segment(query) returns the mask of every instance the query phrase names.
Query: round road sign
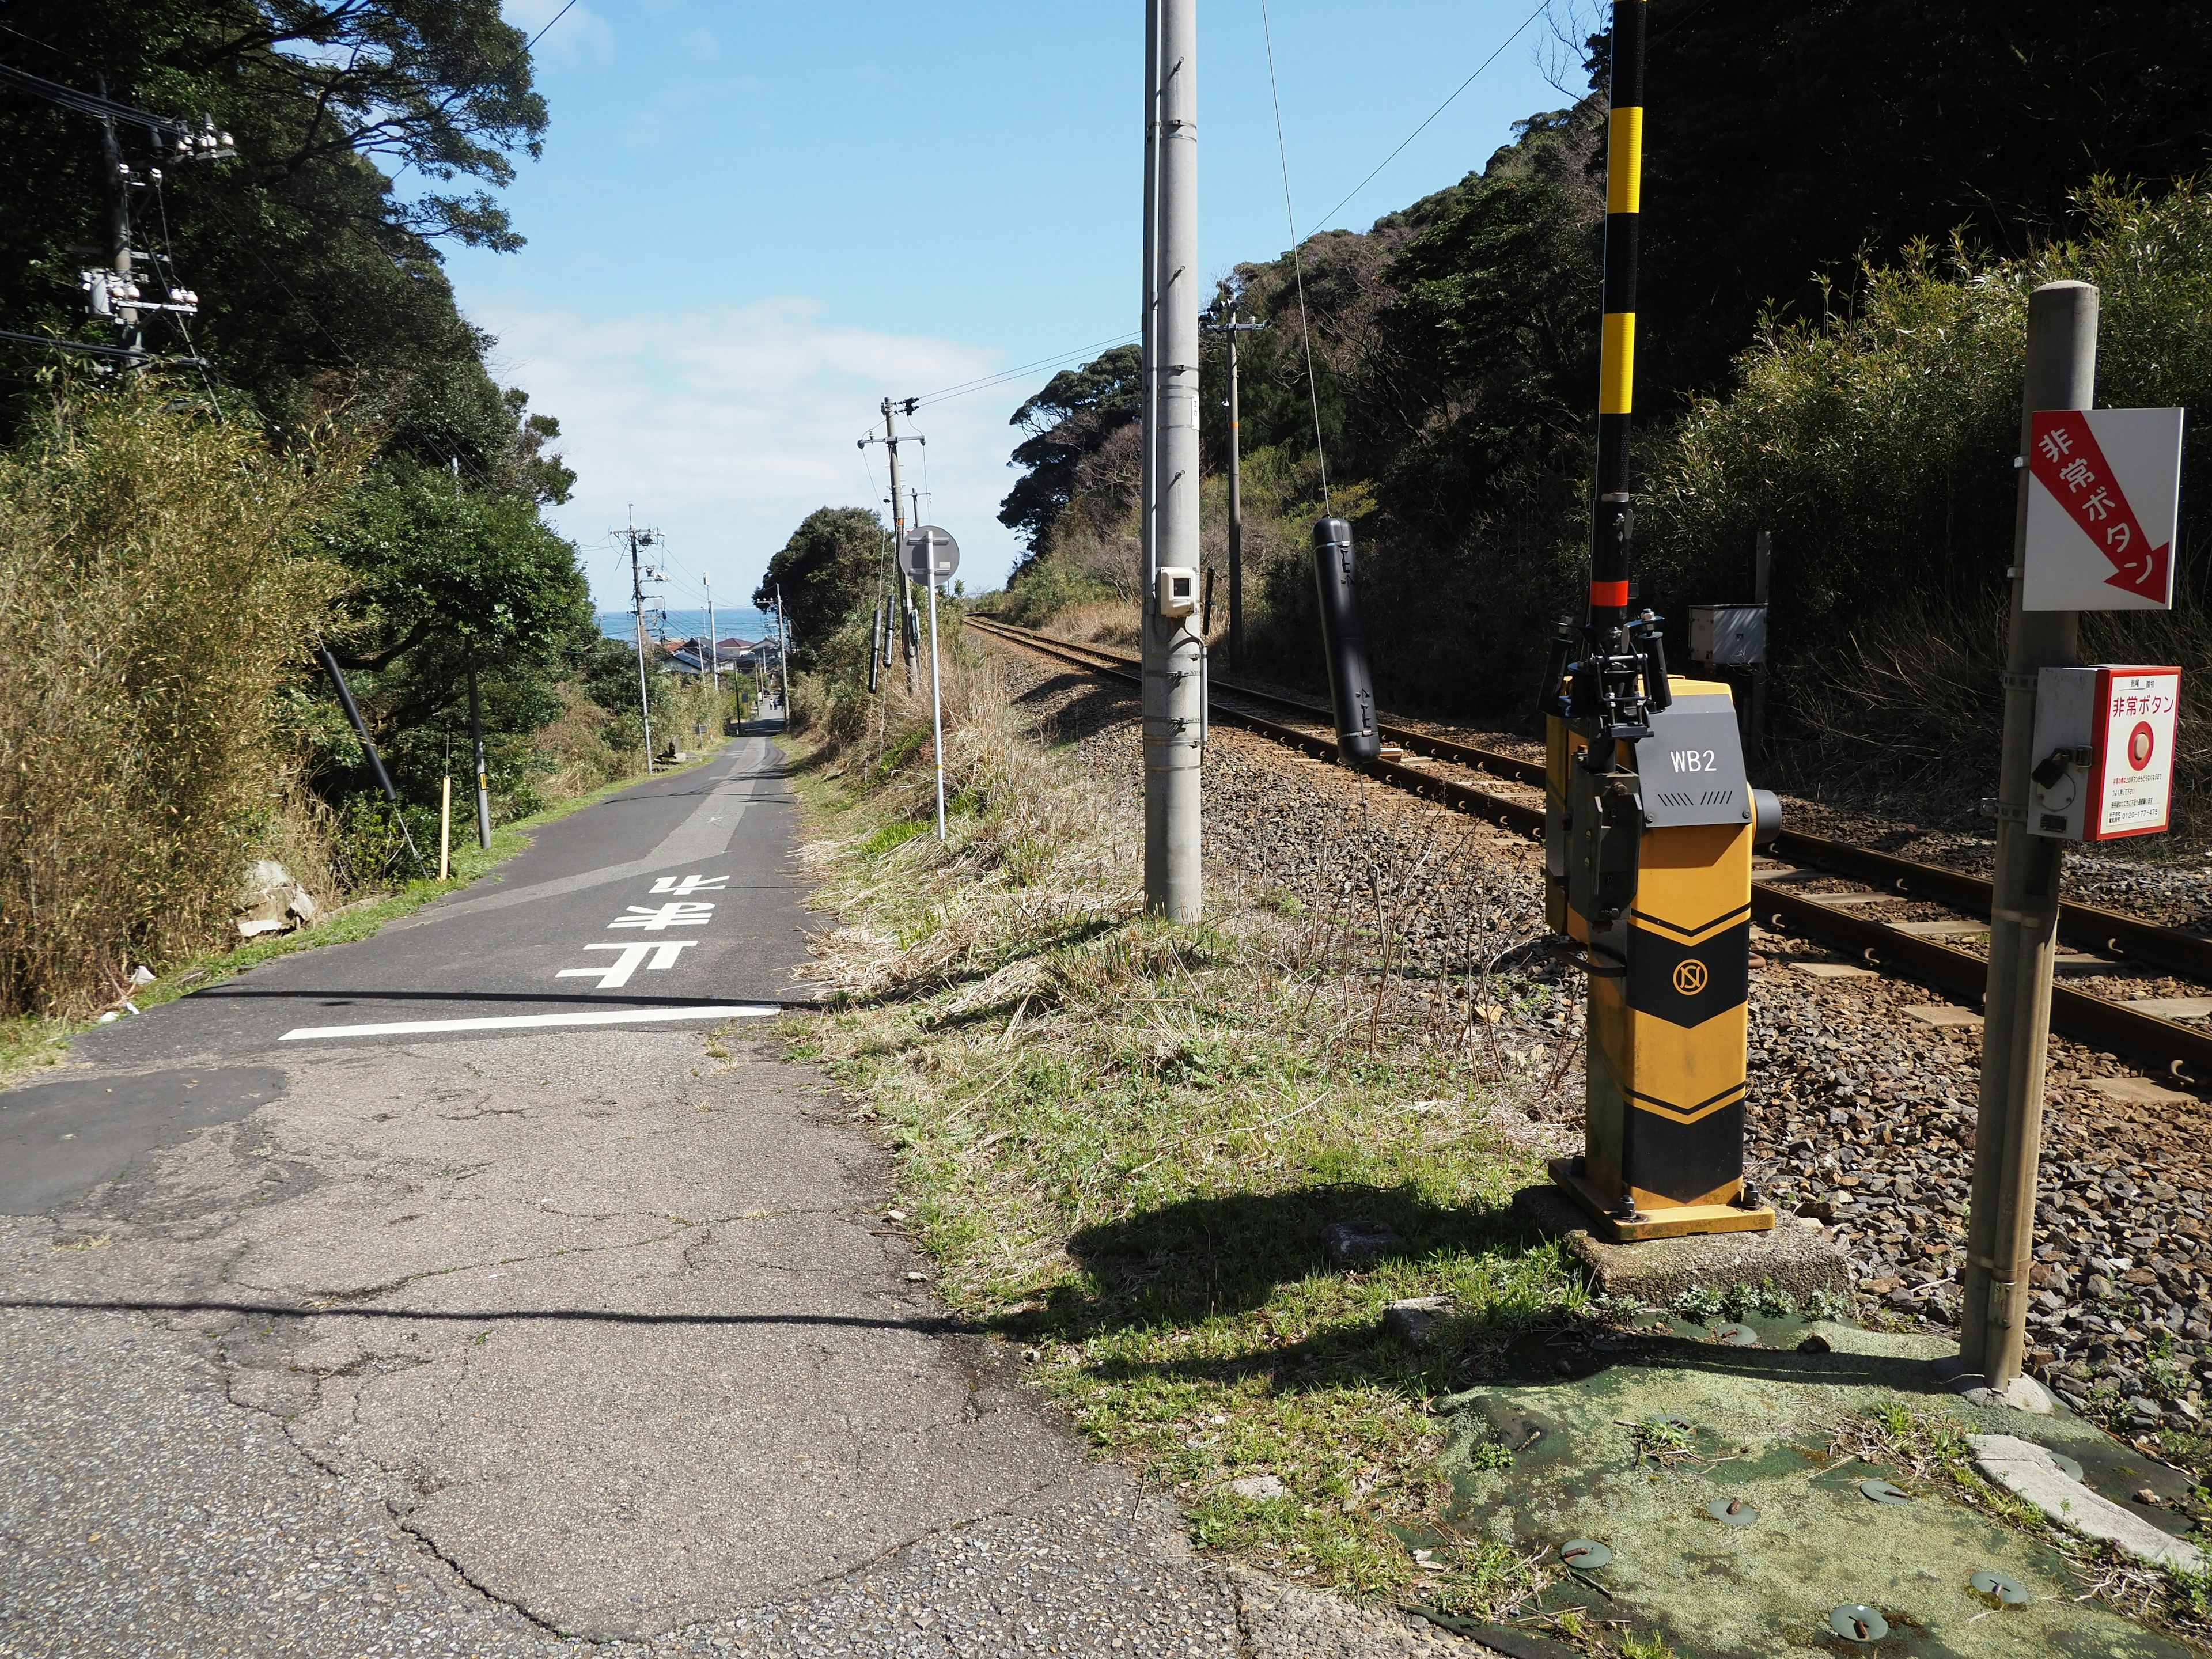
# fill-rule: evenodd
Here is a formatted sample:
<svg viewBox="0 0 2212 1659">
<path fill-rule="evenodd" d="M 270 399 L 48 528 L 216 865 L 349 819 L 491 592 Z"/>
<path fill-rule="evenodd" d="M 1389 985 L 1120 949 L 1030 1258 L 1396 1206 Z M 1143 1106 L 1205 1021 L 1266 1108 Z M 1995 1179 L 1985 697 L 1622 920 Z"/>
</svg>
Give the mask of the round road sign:
<svg viewBox="0 0 2212 1659">
<path fill-rule="evenodd" d="M 940 582 L 953 574 L 958 567 L 959 554 L 957 543 L 950 532 L 931 525 L 907 530 L 901 551 L 901 564 L 910 579 L 927 583 L 933 577 Z"/>
</svg>

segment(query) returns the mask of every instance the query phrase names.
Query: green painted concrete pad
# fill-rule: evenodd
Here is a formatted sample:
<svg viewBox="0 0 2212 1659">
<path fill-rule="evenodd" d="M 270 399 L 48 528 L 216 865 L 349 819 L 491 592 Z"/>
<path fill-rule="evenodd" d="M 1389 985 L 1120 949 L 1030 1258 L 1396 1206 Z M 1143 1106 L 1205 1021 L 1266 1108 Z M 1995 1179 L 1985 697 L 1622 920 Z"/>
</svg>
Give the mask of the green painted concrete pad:
<svg viewBox="0 0 2212 1659">
<path fill-rule="evenodd" d="M 1765 1659 L 1791 1653 L 2007 1659 L 2098 1656 L 2100 1659 L 2177 1659 L 2195 1650 L 2080 1596 L 2087 1587 L 2064 1556 L 1912 1479 L 1910 1471 L 1830 1455 L 1832 1425 L 1899 1401 L 1948 1413 L 1968 1432 L 2009 1432 L 2078 1460 L 2091 1486 L 2121 1501 L 2146 1484 L 2178 1497 L 2187 1479 L 2143 1460 L 2079 1419 L 1972 1407 L 1935 1382 L 1927 1362 L 1952 1351 L 1942 1339 L 1798 1322 L 1752 1321 L 1755 1346 L 1673 1322 L 1638 1340 L 1608 1334 L 1531 1337 L 1515 1351 L 1513 1379 L 1441 1402 L 1455 1429 L 1447 1463 L 1457 1488 L 1453 1524 L 1530 1552 L 1583 1539 L 1610 1547 L 1613 1559 L 1600 1570 L 1565 1575 L 1545 1596 L 1547 1609 L 1577 1607 L 1662 1634 L 1684 1659 Z M 1975 1573 L 1993 1573 L 2028 1592 L 2021 1606 L 1972 1587 Z M 1846 1605 L 1875 1609 L 1881 1619 L 1839 1635 L 1830 1613 Z M 1800 1353 L 1796 1344 L 1816 1333 L 1830 1351 Z M 1881 1501 L 1885 1486 L 1905 1492 L 1907 1502 Z M 2146 1515 L 2178 1530 L 2174 1518 L 2154 1510 Z"/>
</svg>

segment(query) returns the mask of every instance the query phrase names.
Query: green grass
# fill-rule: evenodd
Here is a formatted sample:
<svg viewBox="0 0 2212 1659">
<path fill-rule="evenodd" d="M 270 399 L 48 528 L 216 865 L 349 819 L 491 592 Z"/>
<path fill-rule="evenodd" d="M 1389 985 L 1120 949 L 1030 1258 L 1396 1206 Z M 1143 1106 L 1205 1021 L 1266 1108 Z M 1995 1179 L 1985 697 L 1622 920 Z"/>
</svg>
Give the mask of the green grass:
<svg viewBox="0 0 2212 1659">
<path fill-rule="evenodd" d="M 948 1304 L 1022 1351 L 1030 1376 L 1095 1448 L 1181 1502 L 1200 1546 L 1304 1582 L 1494 1617 L 1534 1588 L 1510 1549 L 1451 1534 L 1434 1400 L 1492 1373 L 1517 1334 L 1571 1316 L 1585 1297 L 1561 1252 L 1510 1214 L 1510 1194 L 1541 1172 L 1487 1127 L 1492 1107 L 1516 1110 L 1515 1082 L 1484 1068 L 1485 1048 L 1389 984 L 1315 945 L 1322 923 L 1255 904 L 1185 928 L 1143 916 L 1100 785 L 1031 747 L 975 795 L 988 806 L 952 823 L 947 845 L 914 834 L 912 788 L 838 772 L 825 753 L 796 769 L 825 907 L 840 914 L 821 971 L 842 994 L 826 1013 L 781 1028 L 797 1055 L 817 1060 L 871 1109 L 898 1158 L 898 1202 Z M 1329 1267 L 1321 1237 L 1331 1220 L 1380 1222 L 1401 1242 L 1354 1270 Z M 1394 1299 L 1437 1294 L 1451 1301 L 1442 1327 L 1417 1347 L 1383 1334 L 1382 1315 Z M 1283 1496 L 1239 1495 L 1231 1483 L 1260 1475 L 1281 1482 Z"/>
<path fill-rule="evenodd" d="M 489 848 L 457 842 L 451 850 L 451 879 L 418 878 L 392 892 L 352 905 L 308 929 L 252 939 L 228 951 L 201 956 L 167 967 L 154 982 L 139 988 L 131 999 L 142 1012 L 228 979 L 278 956 L 367 939 L 388 923 L 469 884 L 530 846 L 534 831 L 646 781 L 632 777 L 614 781 L 598 790 L 550 805 L 538 812 L 495 828 Z M 27 1072 L 59 1062 L 73 1037 L 97 1025 L 96 1019 L 69 1020 L 28 1017 L 0 1022 L 0 1086 L 17 1081 Z M 663 764 L 656 775 L 665 776 L 704 763 L 712 755 L 672 768 Z"/>
</svg>

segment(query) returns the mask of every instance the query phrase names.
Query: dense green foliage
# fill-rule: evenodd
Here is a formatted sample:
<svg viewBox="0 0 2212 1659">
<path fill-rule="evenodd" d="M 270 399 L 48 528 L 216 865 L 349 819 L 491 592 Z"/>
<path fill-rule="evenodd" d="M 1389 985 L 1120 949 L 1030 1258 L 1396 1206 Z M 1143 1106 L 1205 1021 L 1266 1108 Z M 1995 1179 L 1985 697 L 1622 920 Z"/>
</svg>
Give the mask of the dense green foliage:
<svg viewBox="0 0 2212 1659">
<path fill-rule="evenodd" d="M 1800 0 L 1651 0 L 1638 368 L 1640 599 L 1669 616 L 1679 662 L 1687 603 L 1748 599 L 1756 532 L 1775 536 L 1777 672 L 1802 732 L 1897 744 L 1893 758 L 1987 763 L 1978 735 L 2012 526 L 2022 310 L 2027 288 L 2055 276 L 2082 276 L 2106 288 L 2102 402 L 2198 404 L 2203 199 L 2185 185 L 2212 149 L 2193 101 L 2212 64 L 2212 15 L 2195 8 Z M 1255 665 L 1310 681 L 1320 667 L 1305 527 L 1323 504 L 1316 428 L 1328 463 L 1330 507 L 1355 521 L 1379 693 L 1395 705 L 1525 720 L 1551 618 L 1577 609 L 1585 572 L 1604 198 L 1602 37 L 1591 42 L 1592 97 L 1528 120 L 1481 170 L 1359 233 L 1323 232 L 1303 244 L 1304 306 L 1288 255 L 1237 266 L 1220 301 L 1270 325 L 1242 339 L 1244 471 Z M 1033 469 L 1007 505 L 1032 542 L 1011 601 L 1031 614 L 1100 592 L 1100 574 L 1133 568 L 1134 454 L 1116 471 L 1079 405 L 1046 389 L 1016 460 Z M 1949 735 L 1901 725 L 1902 670 L 1939 663 L 1955 715 Z M 2201 603 L 2206 560 L 2185 546 L 2173 644 L 2115 644 L 2181 660 Z M 1223 353 L 1208 348 L 1203 406 L 1212 418 L 1224 398 Z M 1208 493 L 1204 556 L 1222 562 L 1218 494 Z M 1206 465 L 1226 466 L 1226 422 L 1208 418 Z"/>
<path fill-rule="evenodd" d="M 793 665 L 813 666 L 826 641 L 854 611 L 872 613 L 883 575 L 889 568 L 890 533 L 876 512 L 862 508 L 823 507 L 809 514 L 771 559 L 751 601 L 757 608 L 772 609 L 780 594 L 791 631 Z"/>
</svg>

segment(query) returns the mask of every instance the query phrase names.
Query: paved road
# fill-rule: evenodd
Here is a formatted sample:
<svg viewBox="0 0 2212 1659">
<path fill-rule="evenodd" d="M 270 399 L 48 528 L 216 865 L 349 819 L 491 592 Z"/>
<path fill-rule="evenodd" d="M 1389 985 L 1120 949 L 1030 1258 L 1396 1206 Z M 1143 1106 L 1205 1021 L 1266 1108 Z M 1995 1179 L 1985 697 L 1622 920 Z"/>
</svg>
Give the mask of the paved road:
<svg viewBox="0 0 2212 1659">
<path fill-rule="evenodd" d="M 765 736 L 740 737 L 707 765 L 639 786 L 538 831 L 532 846 L 486 879 L 357 943 L 276 958 L 227 983 L 91 1034 L 78 1045 L 83 1057 L 115 1066 L 262 1051 L 286 1040 L 313 1042 L 356 1039 L 362 1026 L 525 1018 L 537 1022 L 684 1011 L 751 1001 L 774 1004 L 804 994 L 789 972 L 804 957 L 805 909 L 787 864 L 792 803 Z"/>
<path fill-rule="evenodd" d="M 1085 1460 L 1042 1413 L 1006 1352 L 945 1320 L 906 1240 L 884 1215 L 888 1168 L 823 1079 L 748 1042 L 745 1020 L 706 1012 L 790 999 L 805 959 L 788 797 L 767 745 L 746 738 L 708 768 L 634 790 L 554 826 L 490 880 L 362 944 L 301 953 L 86 1039 L 67 1072 L 0 1098 L 0 1655 L 571 1654 L 605 1642 L 652 1654 L 1398 1654 L 1425 1650 L 1419 1632 L 1190 1560 L 1172 1512 Z"/>
</svg>

